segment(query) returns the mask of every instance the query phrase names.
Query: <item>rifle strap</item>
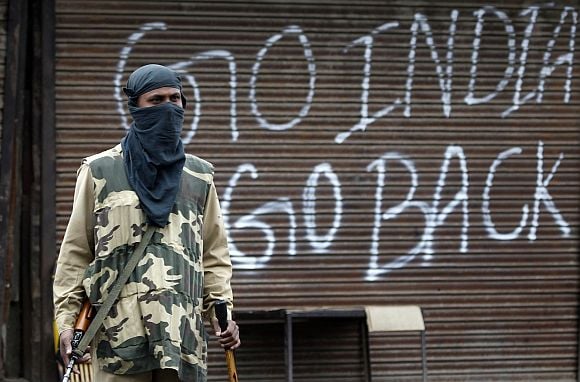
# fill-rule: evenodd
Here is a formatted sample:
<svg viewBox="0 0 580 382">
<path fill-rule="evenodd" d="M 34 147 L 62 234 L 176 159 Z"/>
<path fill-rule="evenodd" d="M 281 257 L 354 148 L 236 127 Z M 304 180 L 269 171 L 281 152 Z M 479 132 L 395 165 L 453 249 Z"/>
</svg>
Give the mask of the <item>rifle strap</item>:
<svg viewBox="0 0 580 382">
<path fill-rule="evenodd" d="M 113 287 L 103 303 L 98 310 L 87 330 L 83 336 L 76 349 L 72 350 L 72 356 L 79 358 L 83 356 L 88 346 L 101 326 L 103 322 L 130 276 L 143 254 L 155 231 L 155 228 L 149 227 L 144 234 L 141 241 L 136 248 L 134 252 L 116 281 Z"/>
</svg>

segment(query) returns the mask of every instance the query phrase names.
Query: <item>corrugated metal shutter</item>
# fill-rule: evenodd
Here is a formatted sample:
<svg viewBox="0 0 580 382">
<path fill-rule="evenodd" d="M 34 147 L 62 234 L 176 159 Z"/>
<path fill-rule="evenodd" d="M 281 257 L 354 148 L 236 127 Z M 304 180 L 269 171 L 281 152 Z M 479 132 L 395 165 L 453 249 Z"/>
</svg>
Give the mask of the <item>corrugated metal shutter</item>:
<svg viewBox="0 0 580 382">
<path fill-rule="evenodd" d="M 579 98 L 577 41 L 578 3 L 557 1 L 550 6 L 524 1 L 506 1 L 496 4 L 479 1 L 300 1 L 287 4 L 278 1 L 162 2 L 136 1 L 57 1 L 57 74 L 58 233 L 61 238 L 71 206 L 75 176 L 81 158 L 114 145 L 124 134 L 124 108 L 117 98 L 130 70 L 151 61 L 183 69 L 189 103 L 186 131 L 187 150 L 216 164 L 216 181 L 229 227 L 235 264 L 234 284 L 238 310 L 379 304 L 418 304 L 424 309 L 427 332 L 429 372 L 432 380 L 503 379 L 573 380 L 577 375 L 578 285 Z M 313 322 L 298 333 L 296 380 L 361 380 L 357 362 L 346 372 L 345 358 L 358 358 L 355 328 L 330 329 L 325 323 Z M 272 324 L 242 330 L 246 345 L 238 352 L 240 373 L 244 380 L 281 380 L 284 376 L 280 327 Z M 372 369 L 375 380 L 416 380 L 420 374 L 418 344 L 411 336 L 371 336 Z M 327 348 L 350 349 L 341 355 L 317 358 Z M 220 350 L 212 349 L 211 365 L 222 363 Z M 223 370 L 212 366 L 212 378 L 220 380 Z"/>
</svg>

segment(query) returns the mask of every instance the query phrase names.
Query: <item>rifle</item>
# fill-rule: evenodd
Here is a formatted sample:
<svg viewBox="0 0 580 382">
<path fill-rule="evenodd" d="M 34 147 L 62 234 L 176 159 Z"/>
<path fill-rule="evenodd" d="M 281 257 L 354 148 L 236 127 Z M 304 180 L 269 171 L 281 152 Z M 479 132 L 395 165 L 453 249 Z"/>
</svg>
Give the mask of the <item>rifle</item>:
<svg viewBox="0 0 580 382">
<path fill-rule="evenodd" d="M 94 312 L 90 303 L 88 299 L 85 300 L 76 321 L 73 334 L 73 338 L 71 341 L 71 345 L 73 350 L 77 348 L 83 336 L 90 324 L 94 316 Z M 73 352 L 70 359 L 65 372 L 62 382 L 69 382 L 73 371 L 73 367 L 80 357 Z"/>
<path fill-rule="evenodd" d="M 227 305 L 226 301 L 219 301 L 215 303 L 215 312 L 222 332 L 227 330 L 228 326 L 227 315 Z M 234 351 L 230 349 L 225 350 L 226 360 L 228 370 L 229 382 L 238 382 Z"/>
</svg>

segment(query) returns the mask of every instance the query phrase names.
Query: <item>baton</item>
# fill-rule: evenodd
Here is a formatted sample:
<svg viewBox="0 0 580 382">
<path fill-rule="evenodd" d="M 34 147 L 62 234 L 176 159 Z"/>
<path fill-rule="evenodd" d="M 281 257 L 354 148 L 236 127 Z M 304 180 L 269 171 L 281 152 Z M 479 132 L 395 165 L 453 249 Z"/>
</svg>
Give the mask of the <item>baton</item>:
<svg viewBox="0 0 580 382">
<path fill-rule="evenodd" d="M 226 301 L 221 300 L 215 303 L 215 313 L 219 323 L 222 332 L 226 331 L 228 327 L 227 314 L 227 305 Z M 230 349 L 226 349 L 225 352 L 227 366 L 229 379 L 229 382 L 238 382 L 234 351 Z"/>
</svg>

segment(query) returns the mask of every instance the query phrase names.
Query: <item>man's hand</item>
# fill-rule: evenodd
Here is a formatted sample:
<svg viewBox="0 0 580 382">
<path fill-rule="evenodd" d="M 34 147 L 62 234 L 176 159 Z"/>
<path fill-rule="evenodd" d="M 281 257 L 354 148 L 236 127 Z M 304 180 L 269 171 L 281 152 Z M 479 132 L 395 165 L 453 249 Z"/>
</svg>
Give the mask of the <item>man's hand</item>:
<svg viewBox="0 0 580 382">
<path fill-rule="evenodd" d="M 68 329 L 63 331 L 60 335 L 60 354 L 66 368 L 67 364 L 68 365 L 72 351 L 72 347 L 71 342 L 73 338 L 73 333 L 74 333 L 73 329 Z"/>
<path fill-rule="evenodd" d="M 228 327 L 226 331 L 222 332 L 219 325 L 217 318 L 212 318 L 212 324 L 214 328 L 216 336 L 219 337 L 219 342 L 222 348 L 229 350 L 233 350 L 239 348 L 241 342 L 239 336 L 239 328 L 235 321 L 228 320 Z"/>
<path fill-rule="evenodd" d="M 68 365 L 72 351 L 72 347 L 71 343 L 73 338 L 74 330 L 72 329 L 68 329 L 63 331 L 60 335 L 60 345 L 59 350 L 60 348 L 60 354 L 63 360 L 65 368 Z M 77 362 L 79 363 L 83 363 L 87 362 L 91 359 L 89 349 L 87 349 L 87 353 Z M 80 374 L 77 367 L 72 370 L 76 374 Z"/>
</svg>

